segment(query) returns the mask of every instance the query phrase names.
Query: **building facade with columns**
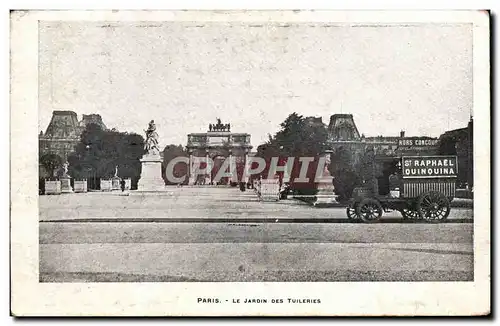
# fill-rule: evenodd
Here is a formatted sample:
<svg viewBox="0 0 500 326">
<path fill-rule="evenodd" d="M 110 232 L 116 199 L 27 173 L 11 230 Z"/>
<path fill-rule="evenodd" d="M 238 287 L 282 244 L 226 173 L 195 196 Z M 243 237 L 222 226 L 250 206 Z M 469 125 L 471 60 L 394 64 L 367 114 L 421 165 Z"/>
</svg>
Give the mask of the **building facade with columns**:
<svg viewBox="0 0 500 326">
<path fill-rule="evenodd" d="M 189 155 L 189 184 L 210 185 L 215 185 L 215 178 L 220 169 L 222 168 L 225 160 L 229 158 L 229 169 L 226 169 L 227 173 L 235 168 L 238 173 L 238 180 L 234 180 L 230 177 L 221 178 L 218 184 L 234 184 L 240 180 L 242 171 L 251 153 L 252 146 L 250 133 L 232 133 L 230 124 L 223 124 L 219 118 L 216 124 L 209 124 L 207 132 L 203 133 L 194 133 L 188 134 L 188 139 L 186 148 Z M 209 172 L 198 176 L 196 169 L 202 169 L 206 167 Z M 197 162 L 197 158 L 204 158 L 199 165 Z M 207 162 L 214 166 L 207 166 Z"/>
<path fill-rule="evenodd" d="M 328 126 L 328 140 L 334 151 L 340 148 L 345 149 L 353 153 L 356 158 L 362 155 L 367 148 L 372 148 L 376 155 L 390 156 L 411 155 L 438 155 L 438 138 L 423 136 L 417 136 L 409 137 L 405 135 L 405 131 L 401 130 L 399 136 L 375 136 L 367 137 L 363 134 L 360 134 L 356 125 L 352 114 L 335 114 L 330 117 L 330 122 Z M 426 146 L 415 146 L 413 143 L 425 142 Z M 411 143 L 413 144 L 412 146 L 404 145 Z"/>
</svg>

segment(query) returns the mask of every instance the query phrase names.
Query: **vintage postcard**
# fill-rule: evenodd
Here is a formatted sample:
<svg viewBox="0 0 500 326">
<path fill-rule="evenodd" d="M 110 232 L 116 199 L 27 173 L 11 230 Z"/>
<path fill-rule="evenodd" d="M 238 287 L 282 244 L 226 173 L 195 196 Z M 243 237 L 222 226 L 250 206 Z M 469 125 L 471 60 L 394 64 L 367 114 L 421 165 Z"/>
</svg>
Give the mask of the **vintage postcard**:
<svg viewBox="0 0 500 326">
<path fill-rule="evenodd" d="M 490 99 L 489 12 L 485 11 L 120 11 L 46 11 L 11 11 L 11 313 L 16 316 L 363 316 L 396 315 L 484 315 L 490 312 Z"/>
</svg>

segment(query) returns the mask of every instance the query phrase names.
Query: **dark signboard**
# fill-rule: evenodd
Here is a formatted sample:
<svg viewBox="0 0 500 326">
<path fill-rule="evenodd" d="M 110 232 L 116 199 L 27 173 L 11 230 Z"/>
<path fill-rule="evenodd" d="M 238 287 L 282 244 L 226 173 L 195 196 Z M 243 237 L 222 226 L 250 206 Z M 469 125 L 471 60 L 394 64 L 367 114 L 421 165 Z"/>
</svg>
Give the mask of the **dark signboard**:
<svg viewBox="0 0 500 326">
<path fill-rule="evenodd" d="M 453 177 L 457 176 L 457 156 L 411 156 L 411 157 L 402 157 L 402 173 L 404 178 L 432 178 Z"/>
</svg>

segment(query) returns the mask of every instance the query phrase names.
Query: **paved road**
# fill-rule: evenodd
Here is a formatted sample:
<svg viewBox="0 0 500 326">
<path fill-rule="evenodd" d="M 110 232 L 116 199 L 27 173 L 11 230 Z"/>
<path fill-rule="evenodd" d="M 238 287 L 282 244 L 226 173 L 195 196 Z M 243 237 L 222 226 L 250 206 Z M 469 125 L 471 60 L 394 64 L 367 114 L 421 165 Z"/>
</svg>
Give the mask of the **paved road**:
<svg viewBox="0 0 500 326">
<path fill-rule="evenodd" d="M 40 196 L 40 221 L 92 220 L 111 221 L 115 219 L 145 220 L 171 222 L 180 220 L 189 219 L 193 221 L 202 221 L 206 219 L 218 219 L 225 220 L 229 219 L 248 220 L 265 218 L 271 220 L 295 219 L 320 221 L 329 219 L 340 220 L 346 219 L 345 208 L 315 208 L 296 200 L 288 200 L 276 202 L 260 202 L 252 191 L 242 192 L 234 188 L 180 188 L 172 187 L 168 192 L 154 194 L 148 193 L 144 194 L 132 193 L 128 196 L 124 196 L 120 193 L 93 193 L 52 196 Z M 472 209 L 453 208 L 449 220 L 472 222 Z M 401 219 L 401 215 L 397 212 L 392 212 L 384 215 L 384 219 Z"/>
<path fill-rule="evenodd" d="M 64 196 L 41 196 L 40 201 L 40 279 L 45 282 L 58 281 L 127 281 L 131 282 L 150 281 L 342 281 L 445 281 L 473 279 L 473 234 L 472 211 L 464 209 L 453 210 L 450 223 L 440 224 L 410 223 L 379 223 L 375 224 L 331 223 L 342 220 L 346 223 L 344 209 L 317 209 L 292 201 L 273 203 L 260 203 L 249 193 L 242 193 L 234 189 L 185 188 L 178 190 L 174 189 L 172 194 L 123 196 L 112 194 L 76 194 Z M 287 223 L 289 217 L 301 217 L 310 223 Z M 202 222 L 208 217 L 222 218 L 218 223 Z M 178 216 L 187 217 L 183 223 L 172 223 Z M 322 223 L 322 218 L 329 218 L 330 223 Z M 250 217 L 260 222 L 248 223 Z M 201 222 L 193 223 L 197 217 Z"/>
<path fill-rule="evenodd" d="M 371 224 L 291 223 L 144 223 L 139 222 L 129 223 L 118 222 L 90 223 L 75 223 L 45 222 L 40 224 L 40 244 L 130 243 L 465 243 L 472 243 L 473 224 Z"/>
</svg>

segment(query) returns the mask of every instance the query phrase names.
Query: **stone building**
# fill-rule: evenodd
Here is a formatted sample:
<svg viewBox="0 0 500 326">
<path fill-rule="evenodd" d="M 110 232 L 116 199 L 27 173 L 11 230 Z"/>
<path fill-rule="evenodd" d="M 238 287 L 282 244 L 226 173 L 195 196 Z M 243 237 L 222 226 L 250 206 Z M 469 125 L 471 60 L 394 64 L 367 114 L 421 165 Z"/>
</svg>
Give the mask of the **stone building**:
<svg viewBox="0 0 500 326">
<path fill-rule="evenodd" d="M 309 116 L 305 118 L 305 122 L 310 125 L 312 126 L 319 125 L 321 126 L 322 124 L 324 127 L 324 124 L 321 117 L 320 117 Z"/>
<path fill-rule="evenodd" d="M 82 120 L 79 121 L 76 113 L 72 111 L 66 111 L 54 110 L 52 116 L 51 121 L 46 129 L 45 133 L 41 131 L 39 135 L 39 156 L 51 153 L 60 156 L 63 162 L 67 161 L 67 158 L 70 153 L 74 151 L 74 147 L 80 140 L 80 135 L 88 124 L 93 123 L 98 125 L 105 129 L 106 127 L 102 120 L 101 116 L 97 114 L 82 115 Z M 41 176 L 46 175 L 45 171 L 41 167 L 40 172 Z"/>
<path fill-rule="evenodd" d="M 448 131 L 440 136 L 441 151 L 445 154 L 450 155 L 456 155 L 458 160 L 458 182 L 460 187 L 467 187 L 472 188 L 474 184 L 473 167 L 473 119 L 471 117 L 467 127 Z"/>
<path fill-rule="evenodd" d="M 250 140 L 250 134 L 246 133 L 237 133 L 231 132 L 231 128 L 230 124 L 222 124 L 221 120 L 217 118 L 217 124 L 210 124 L 206 133 L 194 133 L 188 134 L 188 140 L 186 148 L 190 157 L 189 178 L 189 184 L 213 184 L 214 179 L 226 158 L 232 158 L 237 165 L 238 175 L 241 175 L 241 170 L 248 158 L 252 147 Z M 195 180 L 195 172 L 193 163 L 197 157 L 203 157 L 212 159 L 214 165 L 211 169 L 211 173 L 204 176 L 200 176 Z M 236 182 L 236 180 L 231 180 L 228 178 L 223 178 L 220 183 L 225 184 Z M 200 167 L 203 168 L 203 163 Z"/>
<path fill-rule="evenodd" d="M 389 175 L 397 169 L 398 158 L 402 156 L 423 156 L 439 154 L 439 139 L 425 136 L 407 137 L 402 129 L 398 135 L 390 136 L 383 135 L 367 137 L 360 133 L 351 114 L 335 114 L 331 116 L 328 128 L 328 140 L 334 154 L 335 169 L 339 171 L 351 171 L 342 176 L 346 196 L 350 197 L 350 190 L 346 184 L 351 186 L 359 182 L 359 178 L 364 181 L 371 180 L 377 184 L 378 191 L 382 194 L 389 193 Z"/>
<path fill-rule="evenodd" d="M 82 119 L 79 123 L 79 127 L 83 130 L 85 129 L 87 125 L 91 124 L 95 124 L 101 127 L 101 129 L 106 130 L 107 130 L 107 126 L 103 123 L 102 118 L 99 114 L 82 114 Z"/>
<path fill-rule="evenodd" d="M 373 136 L 367 137 L 363 134 L 360 134 L 356 125 L 352 114 L 333 114 L 330 119 L 330 123 L 328 127 L 328 140 L 334 150 L 341 148 L 345 149 L 356 155 L 354 156 L 359 156 L 368 148 L 373 149 L 376 155 L 388 156 L 407 155 L 434 155 L 438 154 L 438 139 L 433 137 L 419 136 L 407 137 L 403 129 L 398 136 Z M 417 144 L 425 144 L 425 145 L 417 146 Z"/>
</svg>

